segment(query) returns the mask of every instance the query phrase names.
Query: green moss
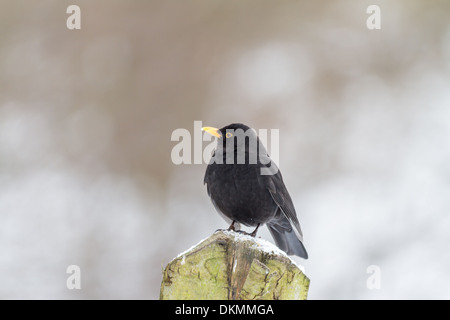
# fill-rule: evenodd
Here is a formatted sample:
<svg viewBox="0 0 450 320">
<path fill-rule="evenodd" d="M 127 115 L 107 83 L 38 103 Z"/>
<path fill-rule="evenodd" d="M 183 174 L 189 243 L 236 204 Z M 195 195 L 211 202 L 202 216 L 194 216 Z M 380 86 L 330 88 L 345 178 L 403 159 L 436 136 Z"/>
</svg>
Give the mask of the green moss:
<svg viewBox="0 0 450 320">
<path fill-rule="evenodd" d="M 163 280 L 161 286 L 160 299 L 228 299 L 232 297 L 248 300 L 255 299 L 306 299 L 309 286 L 309 280 L 291 260 L 282 255 L 272 254 L 262 251 L 255 246 L 254 240 L 238 241 L 229 233 L 216 232 L 214 235 L 199 244 L 194 248 L 182 256 L 178 257 L 168 264 L 163 273 Z"/>
</svg>

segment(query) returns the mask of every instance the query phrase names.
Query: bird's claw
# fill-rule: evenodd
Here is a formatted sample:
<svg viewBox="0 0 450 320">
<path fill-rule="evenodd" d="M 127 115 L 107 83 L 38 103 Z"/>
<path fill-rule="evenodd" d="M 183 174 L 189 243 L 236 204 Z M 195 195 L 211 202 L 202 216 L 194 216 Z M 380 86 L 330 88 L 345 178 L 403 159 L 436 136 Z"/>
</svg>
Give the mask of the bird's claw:
<svg viewBox="0 0 450 320">
<path fill-rule="evenodd" d="M 241 230 L 236 230 L 234 224 L 235 226 L 235 222 L 234 220 L 228 229 L 217 229 L 216 232 L 221 231 L 231 231 L 246 235 L 248 236 L 255 237 L 257 233 L 258 227 L 259 229 L 260 224 L 258 224 L 256 228 L 253 232 L 249 233 L 245 231 Z"/>
<path fill-rule="evenodd" d="M 229 228 L 228 227 L 228 231 L 236 231 L 234 224 L 235 224 L 235 220 L 233 220 Z"/>
</svg>

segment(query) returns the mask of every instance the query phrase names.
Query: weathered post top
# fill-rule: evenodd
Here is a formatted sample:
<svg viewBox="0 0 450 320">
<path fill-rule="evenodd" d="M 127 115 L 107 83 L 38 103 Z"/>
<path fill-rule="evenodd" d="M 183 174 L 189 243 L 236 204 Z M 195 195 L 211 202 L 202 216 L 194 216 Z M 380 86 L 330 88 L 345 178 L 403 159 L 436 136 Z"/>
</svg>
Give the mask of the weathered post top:
<svg viewBox="0 0 450 320">
<path fill-rule="evenodd" d="M 160 299 L 165 300 L 188 299 L 201 300 L 208 299 L 215 300 L 219 299 L 228 300 L 276 300 L 281 299 L 306 300 L 310 281 L 304 274 L 301 268 L 281 250 L 267 241 L 232 231 L 217 231 L 211 236 L 178 256 L 168 264 L 164 270 L 160 293 Z"/>
</svg>

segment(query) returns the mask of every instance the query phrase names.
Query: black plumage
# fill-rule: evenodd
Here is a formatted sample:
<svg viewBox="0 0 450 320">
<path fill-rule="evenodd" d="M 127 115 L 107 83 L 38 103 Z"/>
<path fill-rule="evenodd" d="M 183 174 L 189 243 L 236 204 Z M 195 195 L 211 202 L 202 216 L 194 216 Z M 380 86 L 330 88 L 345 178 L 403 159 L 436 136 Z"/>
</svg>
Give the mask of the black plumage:
<svg viewBox="0 0 450 320">
<path fill-rule="evenodd" d="M 241 224 L 256 228 L 250 235 L 255 236 L 260 225 L 266 224 L 278 247 L 288 254 L 297 256 L 307 259 L 308 255 L 303 244 L 303 236 L 292 200 L 286 188 L 279 170 L 269 157 L 265 148 L 261 143 L 254 130 L 243 124 L 231 124 L 221 129 L 206 127 L 202 129 L 218 138 L 218 144 L 205 173 L 204 182 L 207 186 L 207 191 L 217 211 L 231 224 L 230 229 L 239 230 Z"/>
</svg>

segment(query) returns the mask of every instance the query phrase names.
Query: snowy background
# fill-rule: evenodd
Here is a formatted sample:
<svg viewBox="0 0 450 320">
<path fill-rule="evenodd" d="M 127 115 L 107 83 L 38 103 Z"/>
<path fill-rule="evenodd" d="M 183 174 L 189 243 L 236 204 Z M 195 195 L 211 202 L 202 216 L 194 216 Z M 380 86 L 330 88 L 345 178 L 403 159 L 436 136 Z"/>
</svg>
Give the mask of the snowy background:
<svg viewBox="0 0 450 320">
<path fill-rule="evenodd" d="M 162 269 L 174 256 L 226 225 L 211 205 L 202 181 L 206 165 L 174 165 L 171 160 L 171 132 L 182 127 L 193 133 L 194 120 L 201 120 L 204 125 L 220 127 L 239 121 L 258 129 L 280 129 L 280 167 L 298 212 L 310 258 L 302 263 L 311 282 L 309 299 L 450 299 L 450 101 L 450 2 L 445 0 L 335 1 L 124 1 L 104 0 L 62 1 L 0 0 L 0 298 L 100 299 L 158 299 Z M 66 8 L 73 3 L 81 6 L 82 28 L 78 32 L 66 29 Z M 81 290 L 66 289 L 66 267 L 73 264 L 81 266 Z M 372 3 L 381 6 L 381 30 L 366 29 L 367 9 Z M 369 290 L 366 285 L 370 265 L 381 268 L 380 290 Z M 258 236 L 273 241 L 265 227 Z"/>
</svg>

